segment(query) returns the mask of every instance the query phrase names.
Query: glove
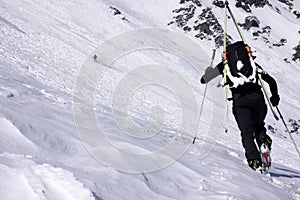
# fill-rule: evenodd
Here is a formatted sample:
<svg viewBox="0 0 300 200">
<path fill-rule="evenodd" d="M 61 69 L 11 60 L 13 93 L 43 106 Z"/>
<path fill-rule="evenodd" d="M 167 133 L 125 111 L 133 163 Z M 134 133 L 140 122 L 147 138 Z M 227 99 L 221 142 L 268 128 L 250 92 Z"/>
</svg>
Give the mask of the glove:
<svg viewBox="0 0 300 200">
<path fill-rule="evenodd" d="M 205 69 L 205 74 L 209 73 L 212 69 L 213 70 L 214 69 L 210 66 Z M 204 76 L 205 76 L 204 74 L 200 80 L 201 83 L 204 84 L 206 83 L 203 77 Z"/>
<path fill-rule="evenodd" d="M 206 74 L 212 70 L 213 70 L 213 67 L 210 66 L 206 68 L 205 73 Z"/>
<path fill-rule="evenodd" d="M 274 105 L 274 107 L 278 106 L 280 99 L 279 95 L 277 94 L 278 95 L 273 95 L 270 97 L 270 101 L 273 107 Z"/>
</svg>

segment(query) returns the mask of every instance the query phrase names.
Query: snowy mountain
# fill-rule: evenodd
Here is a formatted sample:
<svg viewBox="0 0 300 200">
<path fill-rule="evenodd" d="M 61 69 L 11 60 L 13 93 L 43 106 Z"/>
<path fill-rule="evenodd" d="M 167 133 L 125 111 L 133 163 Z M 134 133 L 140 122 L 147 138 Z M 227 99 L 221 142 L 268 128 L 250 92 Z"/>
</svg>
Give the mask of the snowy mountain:
<svg viewBox="0 0 300 200">
<path fill-rule="evenodd" d="M 182 0 L 178 1 L 92 0 L 61 1 L 1 0 L 0 5 L 0 65 L 0 199 L 14 200 L 21 199 L 196 199 L 300 199 L 300 159 L 281 121 L 276 121 L 269 111 L 266 121 L 269 135 L 273 138 L 271 177 L 263 175 L 250 169 L 246 164 L 239 131 L 233 116 L 229 112 L 229 132 L 224 132 L 223 123 L 225 106 L 223 89 L 216 87 L 219 79 L 209 85 L 209 97 L 205 99 L 201 119 L 199 111 L 205 88 L 199 81 L 200 76 L 209 64 L 213 47 L 217 49 L 215 63 L 220 62 L 224 29 L 224 1 Z M 299 43 L 300 25 L 299 20 L 300 2 L 291 0 L 257 1 L 238 0 L 228 2 L 259 64 L 277 80 L 281 99 L 279 107 L 298 146 L 300 146 L 299 126 L 300 122 L 298 89 L 300 85 L 298 78 L 300 57 Z M 230 17 L 228 21 L 228 41 L 241 40 Z M 198 134 L 198 140 L 192 145 L 194 133 Z"/>
</svg>

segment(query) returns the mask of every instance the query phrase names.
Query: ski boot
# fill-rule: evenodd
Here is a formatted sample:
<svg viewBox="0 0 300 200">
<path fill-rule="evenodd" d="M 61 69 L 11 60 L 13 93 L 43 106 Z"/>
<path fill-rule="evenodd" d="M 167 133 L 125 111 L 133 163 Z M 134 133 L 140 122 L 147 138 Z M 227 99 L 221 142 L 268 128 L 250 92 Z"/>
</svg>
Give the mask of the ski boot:
<svg viewBox="0 0 300 200">
<path fill-rule="evenodd" d="M 267 170 L 271 167 L 271 159 L 270 155 L 271 151 L 269 145 L 268 146 L 266 142 L 263 142 L 260 148 L 260 154 L 262 162 L 262 167 Z"/>
<path fill-rule="evenodd" d="M 262 163 L 260 159 L 251 159 L 247 161 L 249 162 L 248 163 L 249 167 L 250 167 L 254 170 L 257 171 L 261 171 L 262 167 Z"/>
</svg>

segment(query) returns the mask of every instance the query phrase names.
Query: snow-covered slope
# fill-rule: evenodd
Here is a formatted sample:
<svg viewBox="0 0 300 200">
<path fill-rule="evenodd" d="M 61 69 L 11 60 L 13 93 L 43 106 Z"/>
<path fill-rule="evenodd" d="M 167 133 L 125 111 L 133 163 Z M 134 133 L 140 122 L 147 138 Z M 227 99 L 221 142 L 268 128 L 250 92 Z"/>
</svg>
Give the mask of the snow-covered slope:
<svg viewBox="0 0 300 200">
<path fill-rule="evenodd" d="M 12 1 L 2 0 L 0 4 L 0 129 L 0 199 L 300 199 L 300 160 L 282 124 L 269 113 L 266 120 L 269 129 L 275 131 L 269 133 L 273 140 L 271 178 L 253 171 L 246 165 L 238 129 L 232 116 L 230 115 L 229 131 L 224 134 L 222 129 L 213 137 L 215 144 L 208 155 L 203 156 L 203 148 L 209 136 L 206 135 L 211 124 L 213 101 L 206 100 L 198 131 L 200 138 L 184 152 L 181 158 L 164 168 L 148 173 L 128 173 L 122 172 L 102 163 L 87 151 L 86 144 L 81 142 L 74 123 L 72 97 L 75 82 L 83 63 L 94 63 L 93 58 L 97 46 L 115 36 L 139 28 L 156 27 L 175 31 L 198 45 L 204 52 L 198 58 L 205 59 L 202 66 L 192 67 L 188 60 L 172 53 L 156 49 L 144 49 L 130 52 L 117 58 L 105 71 L 104 76 L 100 77 L 95 92 L 95 113 L 106 135 L 114 145 L 123 150 L 141 153 L 154 152 L 176 139 L 183 144 L 191 144 L 193 138 L 177 137 L 181 121 L 182 107 L 189 110 L 186 102 L 182 103 L 173 88 L 162 87 L 158 84 L 143 84 L 134 92 L 128 102 L 129 114 L 135 123 L 145 127 L 149 126 L 153 106 L 161 106 L 165 111 L 165 120 L 158 121 L 158 126 L 164 125 L 156 136 L 147 140 L 123 133 L 113 117 L 125 115 L 122 109 L 116 110 L 112 103 L 114 91 L 125 78 L 139 66 L 148 65 L 161 65 L 168 66 L 171 75 L 178 74 L 184 79 L 195 96 L 196 102 L 200 106 L 205 86 L 199 84 L 199 75 L 196 70 L 203 71 L 210 62 L 209 57 L 216 44 L 215 39 L 220 34 L 205 35 L 204 40 L 194 37 L 200 30 L 184 31 L 173 22 L 178 14 L 173 10 L 194 5 L 196 14 L 187 23 L 192 27 L 194 22 L 204 9 L 211 8 L 215 20 L 222 26 L 224 9 L 211 4 L 211 1 L 201 1 L 201 6 L 195 1 L 176 1 L 170 0 L 163 2 L 156 0 L 146 1 L 92 0 L 88 1 L 16 0 Z M 297 130 L 300 117 L 298 87 L 299 61 L 292 61 L 295 47 L 299 44 L 299 19 L 296 14 L 300 9 L 299 1 L 273 1 L 261 8 L 251 7 L 251 13 L 231 5 L 232 9 L 240 23 L 244 23 L 246 16 L 256 16 L 260 23 L 258 27 L 253 27 L 243 31 L 248 42 L 257 56 L 256 61 L 278 80 L 281 99 L 280 108 L 287 121 L 291 129 L 296 130 L 293 134 L 297 144 L 300 145 L 300 137 Z M 233 41 L 240 39 L 232 22 L 228 19 L 228 33 Z M 148 83 L 146 73 L 135 75 L 130 79 L 133 83 L 143 80 Z M 119 155 L 107 148 L 107 154 L 117 159 Z M 222 48 L 218 47 L 216 55 L 221 55 Z M 130 121 L 126 122 L 123 127 L 130 128 Z M 151 73 L 164 74 L 159 69 Z M 223 90 L 212 85 L 222 95 Z M 85 130 L 92 131 L 92 126 L 87 126 Z M 216 62 L 220 62 L 220 56 L 216 56 Z M 164 38 L 155 38 L 160 43 Z M 197 23 L 205 22 L 205 17 Z"/>
</svg>

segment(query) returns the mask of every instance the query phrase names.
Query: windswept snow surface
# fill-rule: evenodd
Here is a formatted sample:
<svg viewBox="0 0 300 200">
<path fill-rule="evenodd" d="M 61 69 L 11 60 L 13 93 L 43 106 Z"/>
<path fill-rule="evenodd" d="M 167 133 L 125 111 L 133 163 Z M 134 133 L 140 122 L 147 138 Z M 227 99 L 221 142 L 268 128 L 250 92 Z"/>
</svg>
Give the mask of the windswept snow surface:
<svg viewBox="0 0 300 200">
<path fill-rule="evenodd" d="M 229 132 L 225 133 L 221 131 L 211 152 L 205 157 L 200 153 L 210 124 L 212 101 L 206 101 L 199 128 L 201 138 L 184 153 L 182 157 L 168 167 L 149 173 L 127 173 L 121 172 L 101 163 L 88 153 L 81 142 L 74 123 L 72 108 L 72 89 L 81 65 L 88 59 L 92 59 L 92 53 L 98 45 L 118 34 L 139 28 L 154 27 L 173 30 L 186 35 L 204 49 L 208 58 L 214 45 L 211 41 L 201 41 L 173 26 L 166 26 L 172 19 L 172 11 L 180 6 L 179 2 L 172 0 L 163 1 L 153 0 L 149 1 L 77 0 L 54 1 L 50 0 L 1 0 L 0 5 L 0 131 L 0 199 L 10 200 L 29 199 L 131 199 L 300 199 L 300 160 L 281 122 L 274 120 L 270 111 L 265 122 L 276 128 L 277 133 L 269 133 L 273 140 L 271 178 L 253 171 L 247 167 L 237 127 L 230 113 Z M 166 110 L 165 125 L 158 136 L 148 141 L 124 135 L 116 125 L 112 109 L 111 98 L 114 88 L 123 77 L 137 65 L 156 64 L 166 65 L 184 77 L 192 89 L 200 106 L 203 96 L 204 86 L 199 84 L 199 77 L 187 61 L 169 52 L 150 49 L 131 52 L 114 61 L 100 81 L 96 90 L 95 103 L 95 111 L 108 137 L 114 145 L 122 149 L 144 153 L 157 150 L 173 139 L 180 125 L 181 105 L 177 97 L 170 91 L 157 85 L 145 85 L 133 94 L 129 103 L 129 113 L 137 124 L 145 126 L 149 123 L 151 108 L 158 104 Z M 299 42 L 300 21 L 280 2 L 274 1 L 273 6 L 254 9 L 252 14 L 257 16 L 263 26 L 272 26 L 271 34 L 265 36 L 274 44 L 284 37 L 288 42 L 282 47 L 273 47 L 261 36 L 254 39 L 251 31 L 244 31 L 249 44 L 257 56 L 257 60 L 278 82 L 281 99 L 280 108 L 285 118 L 300 119 L 298 90 L 300 85 L 298 78 L 300 72 L 299 63 L 282 61 L 284 57 L 291 61 L 292 50 Z M 203 6 L 212 6 L 213 11 L 221 22 L 223 9 L 211 5 L 211 1 L 203 1 Z M 232 5 L 234 13 L 241 22 L 248 13 Z M 234 26 L 229 23 L 228 31 L 233 38 L 238 38 Z M 293 133 L 296 143 L 300 146 L 300 135 Z M 209 58 L 206 66 L 197 66 L 203 71 L 210 62 Z M 115 8 L 122 13 L 114 16 Z M 281 14 L 275 11 L 275 6 L 281 10 Z M 218 48 L 217 55 L 221 55 L 222 49 Z M 216 63 L 221 60 L 216 55 Z M 299 3 L 294 6 L 299 10 Z"/>
</svg>

